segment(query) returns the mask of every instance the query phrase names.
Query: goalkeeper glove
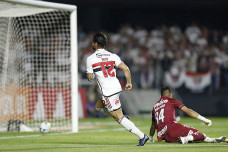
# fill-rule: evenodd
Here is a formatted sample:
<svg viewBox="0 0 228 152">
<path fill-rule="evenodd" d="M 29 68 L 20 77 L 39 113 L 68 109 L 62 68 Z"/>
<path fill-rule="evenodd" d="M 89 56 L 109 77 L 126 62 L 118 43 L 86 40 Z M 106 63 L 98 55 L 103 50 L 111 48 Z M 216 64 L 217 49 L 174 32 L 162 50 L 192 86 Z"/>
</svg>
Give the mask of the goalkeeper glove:
<svg viewBox="0 0 228 152">
<path fill-rule="evenodd" d="M 154 142 L 153 137 L 154 136 L 149 136 L 149 140 L 152 142 Z"/>
<path fill-rule="evenodd" d="M 207 119 L 204 117 L 200 115 L 198 115 L 197 118 L 198 119 L 204 122 L 207 126 L 211 126 L 212 125 L 212 121 L 208 119 Z"/>
</svg>

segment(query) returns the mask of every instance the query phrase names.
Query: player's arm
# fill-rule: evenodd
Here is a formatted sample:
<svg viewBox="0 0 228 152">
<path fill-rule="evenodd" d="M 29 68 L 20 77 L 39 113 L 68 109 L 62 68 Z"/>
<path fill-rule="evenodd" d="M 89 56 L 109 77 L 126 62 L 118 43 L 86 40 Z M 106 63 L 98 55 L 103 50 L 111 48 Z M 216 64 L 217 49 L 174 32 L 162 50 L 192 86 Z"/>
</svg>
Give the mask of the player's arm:
<svg viewBox="0 0 228 152">
<path fill-rule="evenodd" d="M 94 77 L 93 73 L 87 73 L 87 78 L 89 82 L 92 82 L 94 78 Z"/>
<path fill-rule="evenodd" d="M 184 106 L 180 109 L 186 114 L 187 114 L 187 115 L 200 120 L 204 122 L 207 126 L 211 126 L 212 124 L 211 120 L 207 119 L 199 114 L 193 110 Z"/>
<path fill-rule="evenodd" d="M 126 63 L 122 62 L 118 65 L 118 68 L 122 69 L 126 78 L 126 84 L 125 89 L 129 91 L 132 89 L 131 78 L 131 74 L 129 68 L 124 64 Z"/>
<path fill-rule="evenodd" d="M 92 82 L 94 78 L 93 70 L 92 65 L 91 59 L 92 58 L 88 57 L 86 62 L 86 66 L 87 78 L 89 82 Z"/>
<path fill-rule="evenodd" d="M 155 133 L 156 127 L 155 120 L 152 120 L 152 123 L 150 129 L 150 134 L 149 132 L 150 138 L 149 136 L 150 140 L 150 141 L 154 142 L 153 137 Z"/>
</svg>

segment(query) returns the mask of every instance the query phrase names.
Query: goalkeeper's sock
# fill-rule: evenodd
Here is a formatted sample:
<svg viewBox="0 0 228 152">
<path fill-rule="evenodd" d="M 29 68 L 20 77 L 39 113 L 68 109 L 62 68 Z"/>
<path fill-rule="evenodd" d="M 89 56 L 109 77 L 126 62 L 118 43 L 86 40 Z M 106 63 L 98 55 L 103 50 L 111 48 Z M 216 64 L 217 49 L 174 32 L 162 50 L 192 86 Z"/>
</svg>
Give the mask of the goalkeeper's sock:
<svg viewBox="0 0 228 152">
<path fill-rule="evenodd" d="M 123 117 L 119 119 L 119 124 L 121 125 L 127 130 L 133 133 L 139 137 L 140 139 L 144 138 L 144 133 L 143 133 L 135 126 L 133 122 L 132 122 L 124 116 Z"/>
<path fill-rule="evenodd" d="M 215 138 L 206 137 L 204 140 L 206 142 L 211 143 L 215 143 Z"/>
<path fill-rule="evenodd" d="M 218 138 L 214 138 L 206 137 L 204 141 L 207 142 L 211 143 L 215 143 L 228 142 L 226 140 L 226 136 L 222 136 Z"/>
</svg>

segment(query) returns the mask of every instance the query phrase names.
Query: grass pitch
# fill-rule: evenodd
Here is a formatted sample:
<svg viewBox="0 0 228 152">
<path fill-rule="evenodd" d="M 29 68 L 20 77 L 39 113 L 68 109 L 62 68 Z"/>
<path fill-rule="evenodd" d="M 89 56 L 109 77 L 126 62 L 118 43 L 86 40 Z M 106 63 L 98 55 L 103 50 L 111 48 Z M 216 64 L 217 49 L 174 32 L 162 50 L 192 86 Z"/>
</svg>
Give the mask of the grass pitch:
<svg viewBox="0 0 228 152">
<path fill-rule="evenodd" d="M 69 133 L 61 133 L 51 132 L 47 134 L 35 133 L 0 133 L 0 152 L 11 152 L 115 152 L 139 152 L 137 151 L 144 152 L 154 151 L 159 152 L 228 152 L 228 143 L 192 143 L 183 145 L 176 143 L 171 143 L 159 142 L 155 139 L 155 143 L 148 142 L 142 147 L 137 147 L 138 141 L 138 137 L 132 134 L 125 130 L 111 118 L 104 118 L 100 119 L 84 119 L 79 121 L 80 132 L 75 134 Z M 219 137 L 223 135 L 228 136 L 228 118 L 210 118 L 213 123 L 211 127 L 208 127 L 202 123 L 198 120 L 191 118 L 184 117 L 178 122 L 198 129 L 206 134 L 210 137 Z M 151 122 L 150 118 L 131 118 L 137 127 L 145 133 L 148 134 L 150 128 Z"/>
</svg>

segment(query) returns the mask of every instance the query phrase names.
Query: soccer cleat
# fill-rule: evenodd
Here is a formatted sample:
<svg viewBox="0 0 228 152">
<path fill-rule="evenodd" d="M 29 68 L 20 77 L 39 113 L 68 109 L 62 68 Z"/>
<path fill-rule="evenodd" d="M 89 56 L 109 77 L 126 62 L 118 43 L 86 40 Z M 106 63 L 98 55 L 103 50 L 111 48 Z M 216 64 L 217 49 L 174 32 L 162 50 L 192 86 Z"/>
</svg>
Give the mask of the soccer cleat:
<svg viewBox="0 0 228 152">
<path fill-rule="evenodd" d="M 225 141 L 226 140 L 226 136 L 222 136 L 218 138 L 215 138 L 215 143 L 220 143 Z"/>
<path fill-rule="evenodd" d="M 143 138 L 139 140 L 139 144 L 136 146 L 144 146 L 144 145 L 149 139 L 149 138 L 145 133 Z"/>
<path fill-rule="evenodd" d="M 189 140 L 187 136 L 185 137 L 178 137 L 178 142 L 182 144 L 186 144 L 190 141 Z"/>
</svg>

